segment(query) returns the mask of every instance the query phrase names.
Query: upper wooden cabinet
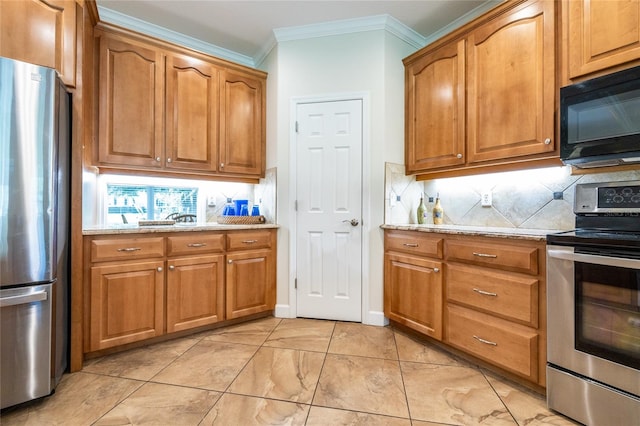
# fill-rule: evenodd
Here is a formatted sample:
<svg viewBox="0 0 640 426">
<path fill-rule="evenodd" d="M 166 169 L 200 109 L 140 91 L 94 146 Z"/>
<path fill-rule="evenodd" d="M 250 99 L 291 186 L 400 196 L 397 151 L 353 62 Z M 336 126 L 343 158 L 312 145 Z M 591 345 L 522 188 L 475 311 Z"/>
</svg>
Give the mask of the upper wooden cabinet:
<svg viewBox="0 0 640 426">
<path fill-rule="evenodd" d="M 555 81 L 555 47 L 554 2 L 538 1 L 489 22 L 475 30 L 468 36 L 468 164 L 494 160 L 498 161 L 529 155 L 550 153 L 554 151 Z"/>
<path fill-rule="evenodd" d="M 563 19 L 565 23 L 566 50 L 568 55 L 568 78 L 572 79 L 599 72 L 631 62 L 637 62 L 640 58 L 640 0 L 573 0 L 563 2 Z"/>
<path fill-rule="evenodd" d="M 406 99 L 406 128 L 405 161 L 408 173 L 414 173 L 422 170 L 450 166 L 459 166 L 465 163 L 465 97 L 466 84 L 465 62 L 466 56 L 464 39 L 446 45 L 433 52 L 421 57 L 406 67 L 405 95 Z"/>
<path fill-rule="evenodd" d="M 97 148 L 94 158 L 99 168 L 129 171 L 133 170 L 154 174 L 190 175 L 257 180 L 265 174 L 265 89 L 266 75 L 261 71 L 245 69 L 215 58 L 180 50 L 176 47 L 114 30 L 98 30 L 100 59 L 98 71 L 99 132 Z"/>
<path fill-rule="evenodd" d="M 166 151 L 165 167 L 173 169 L 180 169 L 210 171 L 216 171 L 218 159 L 217 149 L 218 145 L 218 86 L 219 70 L 211 64 L 197 59 L 182 55 L 169 55 L 166 59 Z"/>
<path fill-rule="evenodd" d="M 220 115 L 220 172 L 261 176 L 264 175 L 265 139 L 265 111 L 263 107 L 265 100 L 265 80 L 256 78 L 240 72 L 225 70 L 221 74 Z"/>
<path fill-rule="evenodd" d="M 553 159 L 558 157 L 554 134 L 556 80 L 555 75 L 555 1 L 510 1 L 443 40 L 425 48 L 404 60 L 406 82 L 406 128 L 405 151 L 407 174 L 475 171 L 522 167 L 528 162 Z"/>
<path fill-rule="evenodd" d="M 76 2 L 72 0 L 22 0 L 20 1 L 0 1 L 0 56 L 56 69 L 67 86 L 75 86 L 76 58 Z"/>
<path fill-rule="evenodd" d="M 100 55 L 98 84 L 99 120 L 98 163 L 154 167 L 160 166 L 164 156 L 163 113 L 164 89 L 164 77 L 163 54 L 151 46 L 127 41 L 105 35 L 100 37 L 99 55 Z"/>
</svg>

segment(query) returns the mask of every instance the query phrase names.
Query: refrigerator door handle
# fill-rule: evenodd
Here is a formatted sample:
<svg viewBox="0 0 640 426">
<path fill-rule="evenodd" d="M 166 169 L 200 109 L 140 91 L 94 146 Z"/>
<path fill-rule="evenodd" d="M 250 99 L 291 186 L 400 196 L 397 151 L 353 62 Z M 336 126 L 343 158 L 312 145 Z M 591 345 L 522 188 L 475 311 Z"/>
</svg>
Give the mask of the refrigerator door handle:
<svg viewBox="0 0 640 426">
<path fill-rule="evenodd" d="M 47 291 L 41 291 L 33 293 L 17 296 L 12 296 L 0 298 L 0 307 L 4 307 L 13 306 L 35 302 L 43 301 L 47 300 Z"/>
</svg>

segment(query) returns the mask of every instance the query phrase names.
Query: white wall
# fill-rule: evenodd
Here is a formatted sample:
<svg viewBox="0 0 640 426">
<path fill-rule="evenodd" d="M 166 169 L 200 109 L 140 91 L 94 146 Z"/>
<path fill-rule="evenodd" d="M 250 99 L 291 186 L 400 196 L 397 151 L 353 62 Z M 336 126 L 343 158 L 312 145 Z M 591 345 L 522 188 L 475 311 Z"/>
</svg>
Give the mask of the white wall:
<svg viewBox="0 0 640 426">
<path fill-rule="evenodd" d="M 384 30 L 373 31 L 280 42 L 260 67 L 269 73 L 267 91 L 267 167 L 277 166 L 277 220 L 280 225 L 278 244 L 278 260 L 277 315 L 290 316 L 294 302 L 291 291 L 292 274 L 289 245 L 294 214 L 291 196 L 292 186 L 290 181 L 291 99 L 336 96 L 355 92 L 368 94 L 369 110 L 365 109 L 365 122 L 370 125 L 365 129 L 364 174 L 365 197 L 363 206 L 366 235 L 363 240 L 368 243 L 368 258 L 363 259 L 364 306 L 368 308 L 362 322 L 373 324 L 383 324 L 383 256 L 382 231 L 378 228 L 384 221 L 384 181 L 385 161 L 403 162 L 404 70 L 402 59 L 415 51 L 413 47 Z"/>
</svg>

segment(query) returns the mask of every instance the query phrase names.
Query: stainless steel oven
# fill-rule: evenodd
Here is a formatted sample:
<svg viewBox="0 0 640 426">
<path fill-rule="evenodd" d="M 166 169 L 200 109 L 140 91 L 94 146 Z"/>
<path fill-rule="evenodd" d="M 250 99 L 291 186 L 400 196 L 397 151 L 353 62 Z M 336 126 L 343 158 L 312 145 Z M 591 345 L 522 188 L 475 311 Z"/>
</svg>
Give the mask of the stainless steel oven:
<svg viewBox="0 0 640 426">
<path fill-rule="evenodd" d="M 548 407 L 588 425 L 640 425 L 640 181 L 577 185 L 575 197 L 576 230 L 547 236 L 547 298 L 548 332 L 547 398 Z"/>
</svg>

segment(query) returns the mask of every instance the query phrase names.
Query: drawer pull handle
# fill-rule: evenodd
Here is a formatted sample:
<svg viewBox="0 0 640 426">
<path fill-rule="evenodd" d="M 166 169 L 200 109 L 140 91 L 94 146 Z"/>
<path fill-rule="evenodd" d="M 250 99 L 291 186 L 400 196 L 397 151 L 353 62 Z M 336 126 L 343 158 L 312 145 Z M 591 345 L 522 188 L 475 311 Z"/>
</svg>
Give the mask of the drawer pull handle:
<svg viewBox="0 0 640 426">
<path fill-rule="evenodd" d="M 253 244 L 258 242 L 258 240 L 243 240 L 245 241 L 241 241 L 245 244 Z"/>
<path fill-rule="evenodd" d="M 138 247 L 128 247 L 126 248 L 120 248 L 116 250 L 119 252 L 130 252 L 139 251 L 142 249 Z"/>
<path fill-rule="evenodd" d="M 497 297 L 497 293 L 489 292 L 481 290 L 477 288 L 473 288 L 473 291 L 478 293 L 482 295 L 488 296 Z"/>
<path fill-rule="evenodd" d="M 404 243 L 403 245 L 407 247 L 416 248 L 420 247 L 419 246 L 419 244 L 415 243 Z"/>
<path fill-rule="evenodd" d="M 497 346 L 497 343 L 486 340 L 479 337 L 475 335 L 473 335 L 473 338 L 484 344 L 495 346 Z"/>
<path fill-rule="evenodd" d="M 186 245 L 188 246 L 186 247 L 194 248 L 198 248 L 207 246 L 206 245 L 206 243 L 191 243 Z"/>
<path fill-rule="evenodd" d="M 490 258 L 497 258 L 497 255 L 481 253 L 473 252 L 473 255 L 477 257 Z"/>
</svg>

